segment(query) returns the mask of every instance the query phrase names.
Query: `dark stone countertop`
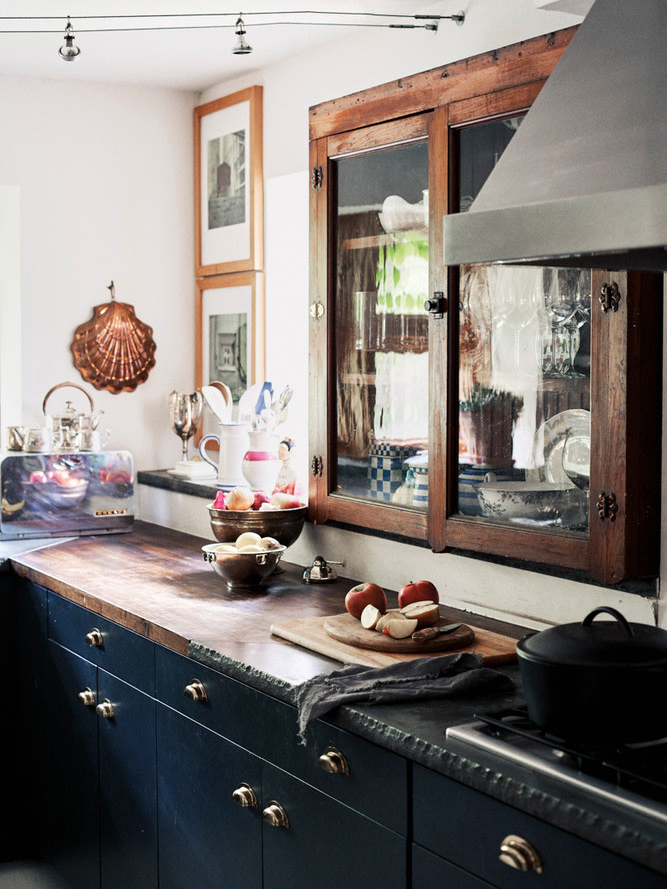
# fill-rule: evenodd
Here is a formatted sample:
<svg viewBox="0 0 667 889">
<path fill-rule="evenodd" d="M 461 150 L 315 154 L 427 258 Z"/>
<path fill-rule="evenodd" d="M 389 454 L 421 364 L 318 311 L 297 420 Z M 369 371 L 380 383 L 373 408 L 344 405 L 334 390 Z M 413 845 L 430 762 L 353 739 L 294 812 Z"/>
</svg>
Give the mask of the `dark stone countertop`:
<svg viewBox="0 0 667 889">
<path fill-rule="evenodd" d="M 302 568 L 283 563 L 285 571 L 270 578 L 261 592 L 228 591 L 201 558 L 203 540 L 139 521 L 131 534 L 80 538 L 11 556 L 12 567 L 18 573 L 102 615 L 269 695 L 294 704 L 296 686 L 316 675 L 340 669 L 341 663 L 270 635 L 270 625 L 278 621 L 340 613 L 344 595 L 354 581 L 342 577 L 330 584 L 308 585 L 301 578 Z M 332 713 L 331 722 L 428 768 L 445 775 L 563 829 L 667 875 L 667 852 L 665 820 L 650 813 L 622 813 L 614 802 L 594 800 L 584 791 L 565 790 L 560 783 L 481 751 L 474 752 L 446 736 L 447 727 L 471 721 L 476 714 L 524 704 L 517 664 L 496 667 L 511 678 L 515 687 L 507 693 L 479 693 L 472 697 L 452 697 L 407 704 L 383 704 L 341 707 Z M 524 629 L 451 610 L 452 618 L 519 638 Z"/>
</svg>

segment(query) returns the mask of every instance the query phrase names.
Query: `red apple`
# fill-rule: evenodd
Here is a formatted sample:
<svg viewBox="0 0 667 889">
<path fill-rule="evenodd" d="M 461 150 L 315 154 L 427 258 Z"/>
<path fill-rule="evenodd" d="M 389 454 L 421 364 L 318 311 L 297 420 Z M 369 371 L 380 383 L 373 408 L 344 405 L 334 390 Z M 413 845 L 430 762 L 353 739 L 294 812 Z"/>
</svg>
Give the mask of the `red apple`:
<svg viewBox="0 0 667 889">
<path fill-rule="evenodd" d="M 435 603 L 439 603 L 439 594 L 434 584 L 426 580 L 421 580 L 416 582 L 411 581 L 403 586 L 398 594 L 398 605 L 400 609 L 414 602 L 429 600 Z"/>
<path fill-rule="evenodd" d="M 434 625 L 440 619 L 439 605 L 431 601 L 425 601 L 410 604 L 402 609 L 402 611 L 408 619 L 418 619 L 418 629 Z"/>
<path fill-rule="evenodd" d="M 376 584 L 368 582 L 363 582 L 350 589 L 345 598 L 345 606 L 348 612 L 355 618 L 360 619 L 364 609 L 368 604 L 372 604 L 383 614 L 387 611 L 387 603 L 386 596 L 382 588 Z"/>
<path fill-rule="evenodd" d="M 392 638 L 399 639 L 404 639 L 412 635 L 419 625 L 417 619 L 407 619 L 405 620 L 391 620 L 386 623 L 382 630 L 383 634 Z"/>
</svg>

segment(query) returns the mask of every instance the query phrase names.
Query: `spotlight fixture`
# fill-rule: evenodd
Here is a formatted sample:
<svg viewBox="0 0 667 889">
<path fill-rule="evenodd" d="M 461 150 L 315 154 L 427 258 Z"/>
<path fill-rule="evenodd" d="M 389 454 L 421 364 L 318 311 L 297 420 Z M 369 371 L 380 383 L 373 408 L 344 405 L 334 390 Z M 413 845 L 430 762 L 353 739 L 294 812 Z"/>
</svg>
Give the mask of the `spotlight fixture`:
<svg viewBox="0 0 667 889">
<path fill-rule="evenodd" d="M 235 33 L 238 39 L 232 50 L 232 54 L 248 54 L 252 53 L 253 49 L 247 42 L 245 38 L 246 34 L 242 17 L 240 13 L 235 25 Z"/>
<path fill-rule="evenodd" d="M 65 61 L 72 62 L 80 53 L 80 48 L 74 46 L 74 39 L 73 28 L 69 16 L 68 17 L 64 35 L 65 43 L 59 50 L 60 55 Z"/>
</svg>

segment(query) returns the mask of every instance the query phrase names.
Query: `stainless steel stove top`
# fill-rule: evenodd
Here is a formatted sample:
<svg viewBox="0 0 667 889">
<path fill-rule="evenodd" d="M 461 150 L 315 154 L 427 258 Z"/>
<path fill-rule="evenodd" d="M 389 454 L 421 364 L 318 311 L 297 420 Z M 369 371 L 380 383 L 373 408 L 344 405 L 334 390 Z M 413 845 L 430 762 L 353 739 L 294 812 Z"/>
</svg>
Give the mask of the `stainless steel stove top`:
<svg viewBox="0 0 667 889">
<path fill-rule="evenodd" d="M 551 792 L 589 809 L 594 801 L 596 809 L 609 806 L 612 811 L 635 815 L 667 826 L 667 740 L 649 745 L 633 745 L 631 750 L 599 752 L 579 751 L 545 736 L 535 727 L 525 733 L 518 733 L 504 715 L 500 726 L 495 715 L 490 725 L 481 717 L 476 721 L 447 729 L 447 740 L 456 742 L 459 751 L 473 758 L 484 752 L 487 765 L 498 760 L 519 768 L 523 779 L 527 784 L 531 774 L 547 779 Z M 641 763 L 639 778 L 634 771 L 635 751 Z"/>
</svg>

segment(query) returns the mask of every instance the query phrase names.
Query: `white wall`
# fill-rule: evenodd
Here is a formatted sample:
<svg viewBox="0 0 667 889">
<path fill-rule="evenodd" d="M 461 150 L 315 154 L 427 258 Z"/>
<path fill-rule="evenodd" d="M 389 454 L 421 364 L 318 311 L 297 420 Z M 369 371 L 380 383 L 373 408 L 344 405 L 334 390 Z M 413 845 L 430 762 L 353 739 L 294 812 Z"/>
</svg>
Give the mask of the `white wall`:
<svg viewBox="0 0 667 889">
<path fill-rule="evenodd" d="M 20 190 L 20 226 L 22 330 L 20 366 L 15 366 L 15 380 L 22 383 L 20 415 L 3 417 L 2 439 L 7 423 L 43 424 L 42 402 L 50 387 L 65 380 L 83 384 L 106 415 L 101 425 L 111 428 L 110 447 L 131 449 L 138 469 L 172 465 L 180 456 L 180 442 L 168 425 L 168 393 L 173 389 L 194 390 L 193 301 L 192 94 L 156 89 L 0 77 L 0 184 Z M 108 283 L 115 281 L 117 300 L 132 304 L 138 317 L 153 328 L 157 361 L 146 382 L 130 393 L 99 392 L 84 382 L 73 364 L 69 347 L 76 327 L 91 318 L 93 307 L 109 301 Z M 88 403 L 73 390 L 59 390 L 48 402 L 49 411 L 63 411 L 66 397 L 85 410 Z"/>
<path fill-rule="evenodd" d="M 288 350 L 283 337 L 272 336 L 272 315 L 297 311 L 299 336 L 308 307 L 307 278 L 308 242 L 303 220 L 307 213 L 308 189 L 296 190 L 291 207 L 277 208 L 269 196 L 293 175 L 307 177 L 308 106 L 579 22 L 578 17 L 535 9 L 532 0 L 476 0 L 466 8 L 467 18 L 462 28 L 444 21 L 436 35 L 426 32 L 363 32 L 295 57 L 282 64 L 213 87 L 199 96 L 202 103 L 258 82 L 264 86 L 264 170 L 267 183 L 267 327 L 267 376 L 290 374 L 299 384 L 307 375 L 307 341 L 296 339 Z M 339 572 L 351 577 L 372 580 L 395 590 L 411 578 L 426 577 L 437 583 L 444 602 L 537 628 L 552 623 L 579 619 L 600 603 L 619 606 L 630 619 L 651 622 L 655 619 L 653 604 L 638 596 L 451 555 L 433 554 L 426 549 L 324 526 L 308 526 L 288 554 L 289 560 L 308 565 L 317 554 L 346 564 Z M 210 538 L 211 533 L 204 501 L 141 487 L 141 511 L 171 525 Z M 289 258 L 294 286 L 289 287 L 289 276 L 276 273 L 277 255 Z M 306 417 L 299 417 L 295 437 L 307 436 Z M 450 2 L 436 7 L 444 15 L 462 8 Z M 261 43 L 261 33 L 248 38 L 257 49 Z M 289 248 L 286 244 L 286 230 L 290 232 Z M 316 595 L 315 586 L 307 594 Z"/>
</svg>

